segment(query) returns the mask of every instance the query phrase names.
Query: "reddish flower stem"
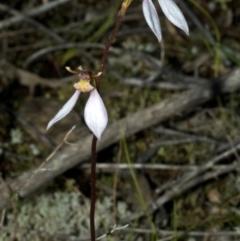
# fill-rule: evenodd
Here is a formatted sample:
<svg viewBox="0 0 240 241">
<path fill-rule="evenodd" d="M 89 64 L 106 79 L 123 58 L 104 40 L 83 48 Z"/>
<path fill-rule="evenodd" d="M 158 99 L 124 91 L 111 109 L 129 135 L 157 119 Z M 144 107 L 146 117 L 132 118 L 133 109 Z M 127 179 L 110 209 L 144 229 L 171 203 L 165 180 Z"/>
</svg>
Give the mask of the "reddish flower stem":
<svg viewBox="0 0 240 241">
<path fill-rule="evenodd" d="M 127 6 L 123 3 L 119 12 L 118 13 L 117 19 L 115 23 L 114 28 L 109 38 L 108 39 L 104 49 L 99 70 L 99 72 L 103 73 L 104 72 L 107 59 L 109 51 L 110 48 L 120 28 L 121 24 L 126 12 L 127 8 Z M 98 92 L 100 87 L 100 82 L 102 74 L 97 79 L 97 86 Z"/>
<path fill-rule="evenodd" d="M 91 155 L 92 153 L 91 162 L 91 198 L 90 217 L 90 225 L 91 237 L 91 241 L 95 241 L 96 237 L 95 236 L 95 222 L 94 224 L 95 218 L 95 211 L 96 193 L 96 168 L 97 154 L 96 147 L 97 143 L 97 139 L 94 135 L 92 140 L 92 144 Z"/>
<path fill-rule="evenodd" d="M 93 135 L 92 143 L 91 156 L 92 154 L 91 161 L 91 196 L 90 217 L 90 225 L 91 237 L 91 241 L 95 241 L 96 237 L 95 230 L 95 212 L 96 192 L 96 172 L 97 152 L 97 138 Z M 126 11 L 129 4 L 127 6 L 124 1 L 120 10 L 113 30 L 106 44 L 101 61 L 99 72 L 101 72 L 102 73 L 105 69 L 105 67 L 109 51 L 110 48 L 119 30 L 124 16 Z M 96 88 L 99 93 L 100 89 L 100 86 L 101 74 L 100 76 L 96 78 Z"/>
</svg>

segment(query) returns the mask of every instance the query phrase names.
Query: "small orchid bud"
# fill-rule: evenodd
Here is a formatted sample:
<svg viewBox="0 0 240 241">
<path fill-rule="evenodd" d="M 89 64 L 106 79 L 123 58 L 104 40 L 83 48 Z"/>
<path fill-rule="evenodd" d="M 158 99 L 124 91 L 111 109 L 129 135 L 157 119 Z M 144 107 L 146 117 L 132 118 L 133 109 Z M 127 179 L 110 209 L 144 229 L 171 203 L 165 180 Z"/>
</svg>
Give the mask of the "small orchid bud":
<svg viewBox="0 0 240 241">
<path fill-rule="evenodd" d="M 54 124 L 65 117 L 67 115 L 68 115 L 75 105 L 77 100 L 78 100 L 80 93 L 80 91 L 76 90 L 72 97 L 70 98 L 60 110 L 50 122 L 49 122 L 46 130 L 47 130 Z"/>
<path fill-rule="evenodd" d="M 154 5 L 153 4 L 151 0 L 143 0 L 142 6 L 143 10 L 144 18 L 145 16 L 146 21 L 150 28 L 156 36 L 157 37 L 159 42 L 161 41 L 162 37 L 160 23 L 157 12 Z"/>
<path fill-rule="evenodd" d="M 172 0 L 158 0 L 159 3 L 161 8 L 165 15 L 169 20 L 171 22 L 176 26 L 183 30 L 188 36 L 189 34 L 189 32 L 188 25 L 181 11 L 174 1 Z"/>
<path fill-rule="evenodd" d="M 108 119 L 108 117 L 106 109 L 101 97 L 96 89 L 94 89 L 90 94 L 90 96 L 86 104 L 84 111 L 84 116 L 86 123 L 89 128 L 98 139 L 100 140 L 101 136 L 107 125 Z"/>
</svg>

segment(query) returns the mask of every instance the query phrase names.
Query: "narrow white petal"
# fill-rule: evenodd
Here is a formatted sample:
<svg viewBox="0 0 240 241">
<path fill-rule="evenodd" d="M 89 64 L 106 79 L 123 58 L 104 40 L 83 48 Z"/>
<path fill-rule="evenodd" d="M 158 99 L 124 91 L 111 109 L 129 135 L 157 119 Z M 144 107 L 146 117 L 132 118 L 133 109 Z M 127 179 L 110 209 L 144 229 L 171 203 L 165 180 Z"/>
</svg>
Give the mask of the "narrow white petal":
<svg viewBox="0 0 240 241">
<path fill-rule="evenodd" d="M 107 111 L 103 102 L 97 90 L 95 88 L 91 93 L 89 98 L 86 104 L 84 112 L 84 116 L 86 123 L 89 128 L 98 139 L 100 140 L 101 136 L 107 125 L 108 119 Z"/>
<path fill-rule="evenodd" d="M 63 118 L 72 110 L 76 103 L 76 101 L 77 101 L 80 94 L 80 91 L 76 90 L 72 97 L 70 98 L 60 110 L 50 122 L 49 122 L 46 130 L 47 130 L 55 123 Z"/>
<path fill-rule="evenodd" d="M 176 26 L 183 30 L 188 36 L 189 34 L 189 32 L 188 25 L 181 11 L 174 1 L 172 0 L 158 0 L 159 3 L 162 9 L 162 10 L 166 16 L 169 20 L 171 22 Z"/>
<path fill-rule="evenodd" d="M 158 39 L 159 41 L 160 42 L 162 38 L 160 23 L 157 12 L 154 5 L 153 4 L 151 0 L 143 0 L 142 6 L 143 10 L 144 18 L 145 16 L 146 21 L 151 29 Z"/>
</svg>

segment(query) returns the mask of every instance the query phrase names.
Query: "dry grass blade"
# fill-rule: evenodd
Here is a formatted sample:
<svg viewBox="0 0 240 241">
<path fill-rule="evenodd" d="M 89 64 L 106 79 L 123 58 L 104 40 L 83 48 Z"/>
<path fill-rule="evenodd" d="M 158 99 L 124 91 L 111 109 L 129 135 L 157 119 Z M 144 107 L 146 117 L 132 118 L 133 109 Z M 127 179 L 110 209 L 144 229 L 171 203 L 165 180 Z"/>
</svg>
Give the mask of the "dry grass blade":
<svg viewBox="0 0 240 241">
<path fill-rule="evenodd" d="M 25 14 L 13 9 L 12 9 L 5 5 L 0 3 L 0 8 L 1 10 L 6 11 L 12 14 L 18 16 L 16 17 L 20 17 L 24 19 L 28 22 L 34 26 L 38 28 L 43 32 L 45 33 L 58 42 L 63 43 L 61 42 L 65 42 L 63 38 L 56 34 L 54 31 L 49 29 L 40 23 L 30 17 Z"/>
<path fill-rule="evenodd" d="M 190 182 L 185 183 L 184 181 L 178 180 L 178 184 L 174 183 L 173 184 L 169 189 L 154 202 L 150 205 L 149 204 L 148 210 L 151 214 L 152 213 L 161 207 L 161 206 L 170 201 L 174 198 L 178 196 L 196 186 L 200 184 L 224 174 L 234 171 L 238 168 L 239 168 L 239 163 L 237 162 L 232 163 L 234 164 L 229 165 L 225 168 L 223 169 L 219 169 L 211 171 L 209 171 L 199 176 L 195 176 Z M 136 214 L 123 220 L 122 223 L 127 222 L 131 222 L 142 217 L 147 213 L 144 212 L 140 212 Z"/>
<path fill-rule="evenodd" d="M 62 4 L 64 4 L 72 0 L 54 0 L 56 1 L 51 1 L 45 4 L 43 4 L 33 9 L 28 12 L 25 13 L 27 17 L 28 16 L 36 16 L 49 10 L 58 6 Z M 16 23 L 19 23 L 25 19 L 25 16 L 21 15 L 22 16 L 16 16 L 0 22 L 0 29 L 2 29 L 10 26 Z"/>
</svg>

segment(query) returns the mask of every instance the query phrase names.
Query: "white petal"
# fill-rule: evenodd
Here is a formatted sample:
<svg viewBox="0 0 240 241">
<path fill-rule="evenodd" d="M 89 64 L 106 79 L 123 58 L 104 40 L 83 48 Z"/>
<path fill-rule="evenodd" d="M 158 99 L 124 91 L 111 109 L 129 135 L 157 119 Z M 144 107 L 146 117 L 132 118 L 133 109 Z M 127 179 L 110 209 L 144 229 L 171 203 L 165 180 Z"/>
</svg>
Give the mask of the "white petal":
<svg viewBox="0 0 240 241">
<path fill-rule="evenodd" d="M 86 123 L 89 128 L 98 139 L 100 140 L 102 134 L 107 125 L 108 119 L 108 117 L 106 109 L 104 104 L 99 94 L 95 88 L 91 93 L 89 98 L 86 104 L 84 112 L 84 116 Z"/>
<path fill-rule="evenodd" d="M 70 98 L 60 110 L 50 122 L 49 122 L 46 130 L 47 130 L 55 123 L 63 118 L 72 110 L 76 103 L 76 101 L 77 101 L 80 94 L 80 91 L 76 90 L 72 97 Z"/>
<path fill-rule="evenodd" d="M 144 18 L 145 16 L 146 21 L 151 29 L 158 39 L 159 41 L 160 42 L 162 38 L 160 23 L 157 12 L 154 5 L 153 4 L 151 0 L 143 0 L 142 6 L 143 10 Z"/>
<path fill-rule="evenodd" d="M 183 30 L 187 35 L 189 35 L 189 31 L 187 23 L 181 11 L 174 1 L 172 0 L 158 0 L 159 3 L 162 9 L 162 10 L 166 16 L 169 20 L 171 22 L 176 26 Z"/>
</svg>

